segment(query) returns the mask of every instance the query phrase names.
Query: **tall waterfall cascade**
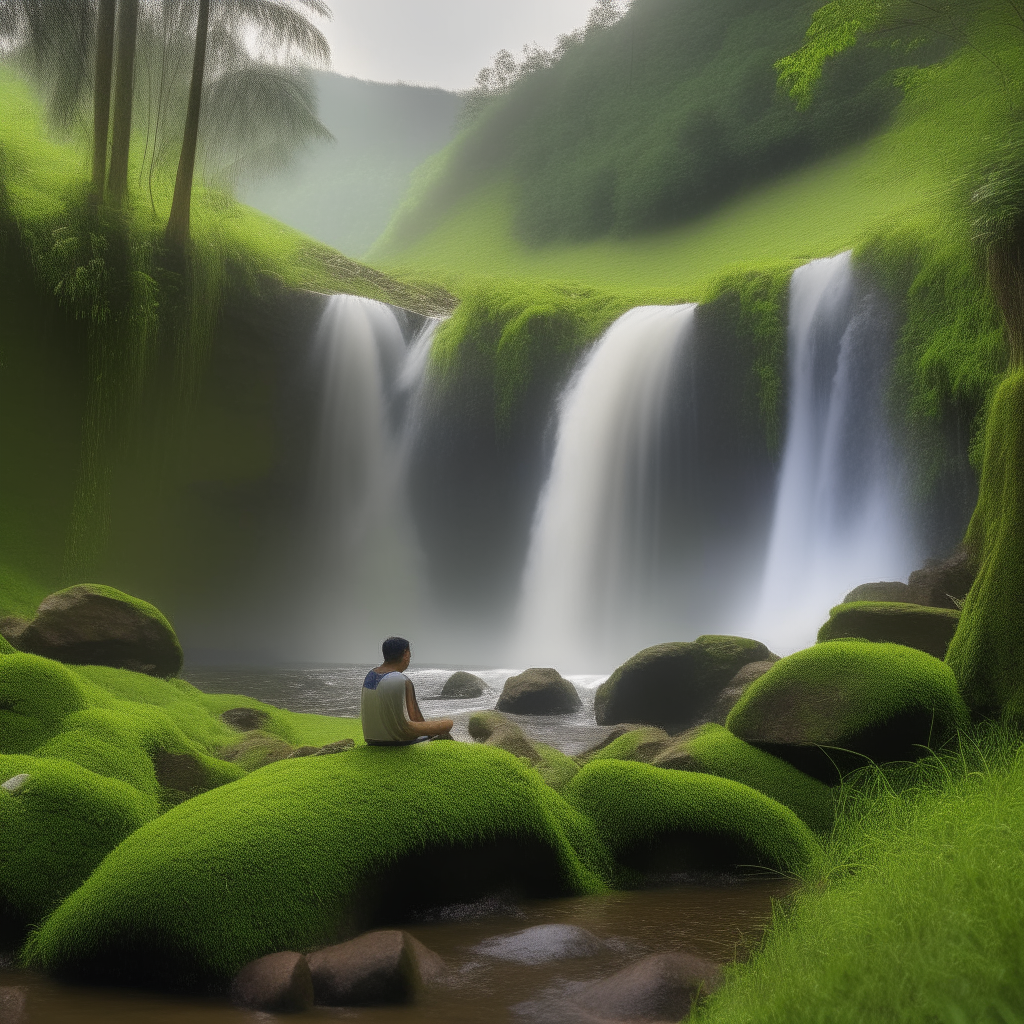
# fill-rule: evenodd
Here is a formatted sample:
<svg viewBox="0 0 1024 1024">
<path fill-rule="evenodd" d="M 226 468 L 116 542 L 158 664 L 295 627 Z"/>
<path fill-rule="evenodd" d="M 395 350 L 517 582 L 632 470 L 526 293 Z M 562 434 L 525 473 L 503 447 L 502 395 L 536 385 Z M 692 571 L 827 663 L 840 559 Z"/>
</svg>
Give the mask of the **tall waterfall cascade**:
<svg viewBox="0 0 1024 1024">
<path fill-rule="evenodd" d="M 315 521 L 312 532 L 319 567 L 308 640 L 310 660 L 343 660 L 354 655 L 373 658 L 381 637 L 403 630 L 415 633 L 425 601 L 422 562 L 409 512 L 405 486 L 408 436 L 414 428 L 419 394 L 438 320 L 428 318 L 409 340 L 395 309 L 373 300 L 347 295 L 332 295 L 322 315 L 314 348 L 322 383 L 321 427 L 313 474 Z"/>
<path fill-rule="evenodd" d="M 858 288 L 850 253 L 816 261 L 797 269 L 791 280 L 788 350 L 788 424 L 758 609 L 749 630 L 783 654 L 811 644 L 829 609 L 857 584 L 879 580 L 904 580 L 922 558 L 911 519 L 904 461 L 892 431 L 886 399 L 894 330 L 871 296 Z"/>
<path fill-rule="evenodd" d="M 658 638 L 673 610 L 661 603 L 662 561 L 658 542 L 662 534 L 658 451 L 662 438 L 662 423 L 676 359 L 693 330 L 695 305 L 637 307 L 619 318 L 596 344 L 561 399 L 551 474 L 539 502 L 523 579 L 517 652 L 526 661 L 570 664 L 575 671 L 592 669 Z"/>
</svg>

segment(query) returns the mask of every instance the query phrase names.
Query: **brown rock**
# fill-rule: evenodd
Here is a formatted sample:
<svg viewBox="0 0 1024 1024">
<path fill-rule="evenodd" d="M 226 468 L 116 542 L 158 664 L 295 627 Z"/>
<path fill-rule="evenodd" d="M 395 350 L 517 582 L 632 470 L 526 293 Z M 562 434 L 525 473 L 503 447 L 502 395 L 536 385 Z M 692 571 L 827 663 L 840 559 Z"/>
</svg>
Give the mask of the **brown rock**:
<svg viewBox="0 0 1024 1024">
<path fill-rule="evenodd" d="M 20 638 L 29 624 L 29 620 L 18 616 L 6 616 L 0 618 L 0 636 L 3 636 L 14 648 L 19 648 Z"/>
<path fill-rule="evenodd" d="M 939 659 L 944 659 L 947 648 L 958 626 L 960 613 L 956 610 L 903 603 L 860 602 L 838 606 L 831 610 L 829 620 L 819 629 L 818 642 L 842 639 L 858 639 L 899 644 L 923 651 Z"/>
<path fill-rule="evenodd" d="M 284 1012 L 305 1010 L 313 1005 L 314 991 L 310 969 L 307 960 L 302 954 L 294 952 L 278 952 L 260 958 L 244 966 L 233 979 L 231 986 L 231 999 L 235 1005 L 266 1012 Z"/>
<path fill-rule="evenodd" d="M 703 717 L 703 724 L 708 722 L 724 725 L 729 713 L 742 696 L 751 683 L 765 674 L 778 659 L 774 654 L 768 659 L 749 663 L 740 668 L 711 704 Z"/>
<path fill-rule="evenodd" d="M 231 746 L 221 751 L 219 756 L 223 759 L 240 764 L 244 769 L 252 771 L 288 757 L 293 751 L 292 746 L 278 736 L 256 730 L 247 733 Z"/>
<path fill-rule="evenodd" d="M 291 753 L 287 755 L 288 759 L 304 757 L 316 754 L 320 749 L 319 747 L 308 745 L 304 745 L 297 748 Z"/>
<path fill-rule="evenodd" d="M 909 580 L 909 588 L 916 604 L 942 608 L 958 608 L 957 602 L 965 598 L 973 583 L 977 570 L 973 560 L 962 545 L 953 555 L 943 560 L 928 560 L 923 568 L 911 573 Z"/>
<path fill-rule="evenodd" d="M 0 1021 L 4 1024 L 28 1024 L 29 1019 L 27 1010 L 28 992 L 26 988 L 18 986 L 0 986 Z"/>
<path fill-rule="evenodd" d="M 871 601 L 917 603 L 914 599 L 911 589 L 906 583 L 892 581 L 894 582 L 878 582 L 862 584 L 850 591 L 844 598 L 842 603 L 848 603 L 858 601 Z"/>
<path fill-rule="evenodd" d="M 553 668 L 530 668 L 506 681 L 496 706 L 496 710 L 518 714 L 569 714 L 582 708 L 582 702 L 574 686 Z"/>
<path fill-rule="evenodd" d="M 353 749 L 355 745 L 355 741 L 349 737 L 326 745 L 322 746 L 314 752 L 314 756 L 321 756 L 339 753 Z"/>
<path fill-rule="evenodd" d="M 603 1019 L 613 1021 L 676 1021 L 688 1014 L 697 998 L 712 991 L 719 981 L 721 972 L 717 965 L 688 954 L 675 952 L 648 956 L 606 978 L 588 985 L 575 995 L 574 1002 Z"/>
<path fill-rule="evenodd" d="M 263 710 L 245 707 L 240 707 L 227 710 L 220 715 L 221 721 L 233 728 L 242 731 L 248 731 L 262 729 L 269 720 L 269 714 Z"/>
<path fill-rule="evenodd" d="M 316 1002 L 321 1005 L 342 1006 L 403 1003 L 411 1001 L 421 986 L 435 981 L 444 973 L 444 964 L 440 957 L 406 932 L 397 930 L 381 930 L 367 933 L 347 942 L 322 949 L 308 955 Z"/>
<path fill-rule="evenodd" d="M 542 759 L 540 753 L 517 725 L 498 711 L 484 711 L 473 714 L 469 719 L 467 725 L 471 737 L 476 741 L 505 750 L 516 756 L 525 758 L 535 765 Z"/>
<path fill-rule="evenodd" d="M 188 794 L 195 794 L 208 788 L 207 774 L 201 763 L 192 755 L 187 753 L 175 754 L 158 748 L 151 755 L 157 780 L 162 787 Z"/>
</svg>

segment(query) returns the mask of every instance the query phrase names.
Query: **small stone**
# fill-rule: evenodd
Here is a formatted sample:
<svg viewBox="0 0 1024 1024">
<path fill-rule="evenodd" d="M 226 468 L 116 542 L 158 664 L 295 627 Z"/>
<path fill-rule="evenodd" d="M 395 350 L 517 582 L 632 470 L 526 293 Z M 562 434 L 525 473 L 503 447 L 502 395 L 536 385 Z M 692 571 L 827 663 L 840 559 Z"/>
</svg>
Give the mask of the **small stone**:
<svg viewBox="0 0 1024 1024">
<path fill-rule="evenodd" d="M 222 722 L 240 731 L 248 731 L 260 729 L 269 721 L 268 713 L 259 709 L 240 707 L 227 710 L 220 715 Z"/>
<path fill-rule="evenodd" d="M 305 957 L 299 953 L 287 951 L 270 954 L 249 963 L 238 972 L 231 984 L 231 999 L 234 1004 L 251 1009 L 272 1012 L 291 1012 L 305 1010 L 313 1005 L 314 991 L 309 965 Z"/>
<path fill-rule="evenodd" d="M 16 794 L 23 788 L 30 778 L 29 774 L 21 773 L 9 779 L 0 786 L 0 788 L 11 794 Z"/>
<path fill-rule="evenodd" d="M 535 964 L 555 960 L 592 956 L 607 950 L 607 945 L 592 933 L 578 926 L 565 924 L 550 924 L 531 927 L 512 934 L 490 938 L 477 945 L 474 951 L 491 958 L 528 964 Z"/>
<path fill-rule="evenodd" d="M 315 751 L 314 756 L 321 756 L 339 753 L 353 749 L 355 745 L 355 741 L 349 737 L 341 740 L 325 745 Z"/>
</svg>

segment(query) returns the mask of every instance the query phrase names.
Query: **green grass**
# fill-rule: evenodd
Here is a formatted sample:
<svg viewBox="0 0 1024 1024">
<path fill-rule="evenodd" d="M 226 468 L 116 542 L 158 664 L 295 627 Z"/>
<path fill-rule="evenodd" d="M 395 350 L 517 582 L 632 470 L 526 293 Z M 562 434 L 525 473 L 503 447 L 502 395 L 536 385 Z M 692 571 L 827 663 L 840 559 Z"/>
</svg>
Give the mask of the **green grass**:
<svg viewBox="0 0 1024 1024">
<path fill-rule="evenodd" d="M 538 871 L 550 893 L 598 892 L 610 870 L 607 855 L 592 826 L 511 754 L 486 746 L 448 742 L 397 748 L 362 747 L 344 754 L 276 762 L 230 785 L 196 797 L 148 824 L 124 841 L 28 941 L 25 963 L 63 976 L 179 987 L 223 985 L 241 965 L 258 956 L 281 949 L 310 949 L 350 935 L 369 881 L 406 856 L 453 847 L 474 848 L 496 842 L 533 842 L 547 853 L 522 860 L 523 874 Z M 417 877 L 417 885 L 429 893 L 431 880 Z M 515 881 L 506 876 L 492 879 L 496 885 Z"/>
<path fill-rule="evenodd" d="M 1020 940 L 1024 903 L 1024 849 L 1018 839 L 1024 827 L 1024 752 L 1019 734 L 988 728 L 964 741 L 957 751 L 906 766 L 864 770 L 844 781 L 841 810 L 834 833 L 800 874 L 805 883 L 790 906 L 777 908 L 773 927 L 747 964 L 729 969 L 727 982 L 692 1018 L 700 1024 L 859 1024 L 869 1021 L 913 1024 L 1018 1024 L 1023 993 L 1024 961 Z"/>
</svg>

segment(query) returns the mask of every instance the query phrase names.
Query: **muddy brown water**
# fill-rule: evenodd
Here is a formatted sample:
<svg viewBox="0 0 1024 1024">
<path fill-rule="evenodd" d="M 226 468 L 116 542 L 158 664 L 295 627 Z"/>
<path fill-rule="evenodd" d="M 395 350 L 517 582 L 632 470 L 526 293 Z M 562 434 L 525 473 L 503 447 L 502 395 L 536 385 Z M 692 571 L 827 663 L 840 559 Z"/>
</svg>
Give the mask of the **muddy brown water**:
<svg viewBox="0 0 1024 1024">
<path fill-rule="evenodd" d="M 436 920 L 408 923 L 407 930 L 443 957 L 449 970 L 445 984 L 422 994 L 415 1004 L 358 1008 L 321 1008 L 279 1019 L 342 1019 L 369 1024 L 412 1024 L 425 1021 L 458 1024 L 573 1024 L 572 989 L 599 979 L 652 952 L 685 951 L 723 964 L 744 958 L 770 921 L 772 899 L 782 899 L 794 890 L 790 880 L 769 878 L 690 880 L 639 891 L 618 891 L 595 896 L 513 902 L 497 899 L 443 910 Z M 225 1024 L 276 1020 L 278 1015 L 239 1010 L 224 999 L 203 999 L 67 985 L 27 972 L 0 968 L 0 986 L 22 986 L 27 992 L 27 1024 Z M 487 955 L 487 941 L 538 925 L 570 924 L 587 929 L 604 943 L 594 955 L 526 963 Z"/>
</svg>

